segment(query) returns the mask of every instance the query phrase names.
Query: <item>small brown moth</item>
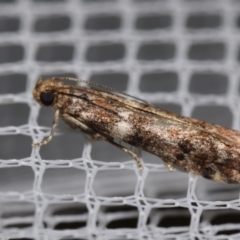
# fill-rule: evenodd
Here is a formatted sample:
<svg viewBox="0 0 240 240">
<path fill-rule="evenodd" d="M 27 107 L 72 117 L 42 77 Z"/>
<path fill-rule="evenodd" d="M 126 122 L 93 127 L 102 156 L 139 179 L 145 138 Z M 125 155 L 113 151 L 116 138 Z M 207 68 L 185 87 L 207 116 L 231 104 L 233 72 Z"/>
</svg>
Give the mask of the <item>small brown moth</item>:
<svg viewBox="0 0 240 240">
<path fill-rule="evenodd" d="M 114 141 L 117 139 L 161 157 L 171 171 L 172 166 L 203 177 L 217 181 L 229 183 L 240 183 L 240 132 L 209 123 L 198 120 L 177 115 L 152 106 L 145 102 L 109 88 L 85 81 L 69 78 L 53 78 L 43 81 L 39 79 L 36 84 L 33 94 L 34 99 L 43 106 L 51 106 L 55 111 L 54 121 L 51 132 L 48 138 L 39 143 L 34 143 L 33 146 L 41 146 L 48 143 L 52 138 L 60 117 L 74 129 L 79 129 L 88 134 L 95 140 L 104 140 L 118 147 L 133 157 L 136 161 L 139 169 L 143 168 L 140 160 L 136 154 Z M 63 84 L 63 81 L 71 81 L 87 82 L 90 86 L 73 86 Z"/>
</svg>

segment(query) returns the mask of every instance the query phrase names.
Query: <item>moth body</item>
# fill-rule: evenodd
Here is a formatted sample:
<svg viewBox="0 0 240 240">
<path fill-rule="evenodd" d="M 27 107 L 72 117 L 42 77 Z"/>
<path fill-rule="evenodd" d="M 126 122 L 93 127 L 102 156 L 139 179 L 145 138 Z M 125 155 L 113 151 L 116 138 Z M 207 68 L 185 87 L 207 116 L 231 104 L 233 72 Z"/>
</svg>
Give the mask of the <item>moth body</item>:
<svg viewBox="0 0 240 240">
<path fill-rule="evenodd" d="M 33 92 L 33 98 L 42 105 L 51 106 L 55 111 L 55 123 L 52 130 L 51 137 L 36 145 L 42 145 L 51 140 L 55 128 L 59 117 L 60 117 L 73 128 L 78 129 L 88 134 L 95 140 L 105 140 L 117 146 L 134 157 L 137 161 L 139 168 L 142 168 L 140 161 L 131 151 L 113 141 L 117 139 L 144 150 L 160 157 L 166 164 L 209 179 L 229 183 L 240 183 L 240 132 L 201 121 L 181 116 L 156 108 L 149 104 L 130 99 L 124 95 L 120 95 L 97 88 L 93 86 L 88 87 L 64 85 L 57 77 L 43 81 L 39 79 Z"/>
</svg>

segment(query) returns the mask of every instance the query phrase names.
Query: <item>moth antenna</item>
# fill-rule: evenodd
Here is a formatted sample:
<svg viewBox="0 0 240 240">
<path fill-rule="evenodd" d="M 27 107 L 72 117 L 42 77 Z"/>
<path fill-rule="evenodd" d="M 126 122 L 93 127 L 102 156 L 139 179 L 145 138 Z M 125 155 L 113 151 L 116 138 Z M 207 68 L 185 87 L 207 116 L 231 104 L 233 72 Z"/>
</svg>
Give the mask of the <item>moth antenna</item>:
<svg viewBox="0 0 240 240">
<path fill-rule="evenodd" d="M 111 92 L 126 96 L 132 99 L 134 99 L 138 101 L 142 102 L 149 105 L 150 104 L 146 101 L 136 97 L 134 97 L 128 94 L 117 90 L 111 87 L 106 86 L 101 84 L 96 83 L 85 80 L 75 78 L 67 77 L 57 77 L 54 79 L 62 81 L 72 81 L 85 83 L 91 86 L 102 89 L 106 90 L 107 92 Z"/>
</svg>

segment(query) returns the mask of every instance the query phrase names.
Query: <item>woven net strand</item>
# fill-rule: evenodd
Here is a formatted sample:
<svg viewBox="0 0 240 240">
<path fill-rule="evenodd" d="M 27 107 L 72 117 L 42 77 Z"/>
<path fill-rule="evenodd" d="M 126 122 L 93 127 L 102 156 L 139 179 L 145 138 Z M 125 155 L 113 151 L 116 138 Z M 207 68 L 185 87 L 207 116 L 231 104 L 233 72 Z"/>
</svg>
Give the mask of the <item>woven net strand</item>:
<svg viewBox="0 0 240 240">
<path fill-rule="evenodd" d="M 199 1 L 195 0 L 101 0 L 51 0 L 0 0 L 0 204 L 0 239 L 32 239 L 47 240 L 70 239 L 117 240 L 130 239 L 134 240 L 227 239 L 235 240 L 240 239 L 239 186 L 218 183 L 175 170 L 171 173 L 159 158 L 138 149 L 132 148 L 140 156 L 144 163 L 144 171 L 139 171 L 134 160 L 119 149 L 105 142 L 93 142 L 85 135 L 71 129 L 64 123 L 60 123 L 54 138 L 49 144 L 40 148 L 31 148 L 32 142 L 39 142 L 50 134 L 54 113 L 51 109 L 40 107 L 33 99 L 31 93 L 38 77 L 67 76 L 88 80 L 109 86 L 149 102 L 166 110 L 233 128 L 239 130 L 239 59 L 240 1 L 234 0 Z"/>
</svg>

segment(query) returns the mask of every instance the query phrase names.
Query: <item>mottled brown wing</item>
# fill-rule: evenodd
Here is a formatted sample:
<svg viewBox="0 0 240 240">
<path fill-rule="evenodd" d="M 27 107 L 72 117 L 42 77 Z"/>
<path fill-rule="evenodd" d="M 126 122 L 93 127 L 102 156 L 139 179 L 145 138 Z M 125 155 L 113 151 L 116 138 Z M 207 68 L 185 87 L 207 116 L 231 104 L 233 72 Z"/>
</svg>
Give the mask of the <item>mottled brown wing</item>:
<svg viewBox="0 0 240 240">
<path fill-rule="evenodd" d="M 193 128 L 201 130 L 209 133 L 216 138 L 217 138 L 227 144 L 230 144 L 239 145 L 240 148 L 240 132 L 235 130 L 210 123 L 191 118 L 186 117 L 175 114 L 155 107 L 149 104 L 146 104 L 124 98 L 118 96 L 112 95 L 111 97 L 120 102 L 131 107 L 131 108 L 140 110 L 149 113 L 156 115 L 154 116 L 159 118 L 160 125 L 163 121 L 163 118 L 165 118 L 166 122 L 174 124 L 183 124 Z"/>
<path fill-rule="evenodd" d="M 168 122 L 183 124 L 190 126 L 193 128 L 201 130 L 212 134 L 214 137 L 219 139 L 227 144 L 230 144 L 239 145 L 240 148 L 240 132 L 229 128 L 227 128 L 217 125 L 203 121 L 178 115 L 152 106 L 149 106 L 144 109 L 147 113 L 148 112 L 152 113 L 162 118 L 164 117 L 164 118 L 168 119 Z M 130 106 L 133 103 L 129 102 Z M 134 103 L 135 107 L 136 103 Z"/>
<path fill-rule="evenodd" d="M 97 96 L 101 96 L 117 103 L 122 106 L 127 107 L 133 111 L 141 111 L 154 116 L 154 117 L 159 119 L 160 126 L 163 123 L 163 119 L 166 123 L 173 124 L 182 124 L 192 128 L 201 130 L 209 133 L 216 138 L 217 138 L 227 144 L 232 144 L 240 146 L 240 132 L 235 130 L 223 127 L 195 119 L 190 118 L 181 116 L 155 107 L 150 104 L 136 100 L 134 98 L 126 98 L 125 95 L 121 96 L 122 95 L 117 95 L 113 92 L 108 92 L 96 90 L 95 88 L 87 87 L 79 87 L 79 91 L 77 91 L 76 87 L 68 86 L 64 85 L 62 89 L 59 89 L 59 92 L 66 94 L 66 91 L 69 91 L 69 89 L 74 88 L 74 92 L 72 92 L 75 97 L 80 97 L 82 94 L 82 90 L 83 90 L 89 93 Z"/>
</svg>

